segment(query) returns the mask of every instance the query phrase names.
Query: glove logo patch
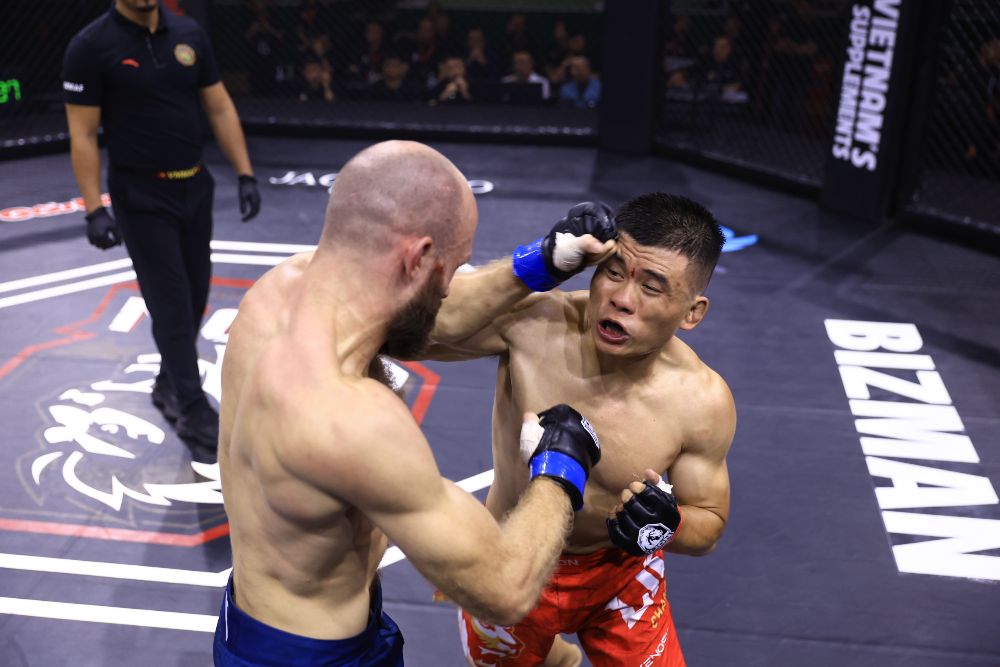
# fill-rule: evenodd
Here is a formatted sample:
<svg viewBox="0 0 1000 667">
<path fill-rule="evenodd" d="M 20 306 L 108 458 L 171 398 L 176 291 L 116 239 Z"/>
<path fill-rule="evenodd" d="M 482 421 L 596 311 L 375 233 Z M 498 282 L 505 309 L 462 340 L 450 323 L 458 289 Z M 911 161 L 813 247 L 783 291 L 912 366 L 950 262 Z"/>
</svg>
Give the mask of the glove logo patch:
<svg viewBox="0 0 1000 667">
<path fill-rule="evenodd" d="M 600 444 L 599 439 L 595 431 L 592 426 L 589 422 L 585 417 L 581 417 L 581 425 L 590 435 L 593 439 L 596 446 L 600 449 Z"/>
<path fill-rule="evenodd" d="M 646 553 L 650 553 L 657 550 L 670 540 L 674 532 L 662 523 L 657 523 L 653 524 L 648 524 L 641 528 L 638 534 L 637 541 L 638 546 Z"/>
</svg>

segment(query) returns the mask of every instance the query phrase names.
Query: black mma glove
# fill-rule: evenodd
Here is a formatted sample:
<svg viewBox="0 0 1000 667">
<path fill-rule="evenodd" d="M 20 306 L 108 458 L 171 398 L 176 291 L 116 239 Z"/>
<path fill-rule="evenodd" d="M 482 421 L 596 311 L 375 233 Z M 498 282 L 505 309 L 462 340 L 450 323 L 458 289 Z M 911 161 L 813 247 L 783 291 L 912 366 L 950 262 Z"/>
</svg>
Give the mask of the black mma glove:
<svg viewBox="0 0 1000 667">
<path fill-rule="evenodd" d="M 547 235 L 528 245 L 519 246 L 513 254 L 513 266 L 515 275 L 534 291 L 548 291 L 584 269 L 584 252 L 579 243 L 580 236 L 589 234 L 602 242 L 617 238 L 612 210 L 602 202 L 583 202 L 573 207 L 564 218 L 559 221 Z"/>
<path fill-rule="evenodd" d="M 670 486 L 662 481 L 658 484 L 653 484 L 647 480 L 643 491 L 631 498 L 617 514 L 615 518 L 607 520 L 609 536 L 614 544 L 628 553 L 637 556 L 647 555 L 660 549 L 672 540 L 680 526 L 682 519 L 674 495 L 669 492 Z"/>
<path fill-rule="evenodd" d="M 528 437 L 528 441 L 538 443 L 528 461 L 531 477 L 547 476 L 560 483 L 570 497 L 574 510 L 580 510 L 583 505 L 583 492 L 591 467 L 600 460 L 601 453 L 598 437 L 589 423 L 578 411 L 563 403 L 539 413 L 540 421 L 537 426 L 543 429 L 540 439 Z M 526 443 L 524 431 L 522 431 L 522 446 Z"/>
<path fill-rule="evenodd" d="M 100 249 L 108 249 L 118 245 L 122 242 L 121 236 L 116 223 L 107 208 L 101 206 L 85 216 L 87 223 L 87 238 L 91 244 Z"/>
<path fill-rule="evenodd" d="M 240 211 L 243 216 L 241 221 L 246 222 L 255 217 L 259 212 L 261 204 L 261 198 L 257 185 L 257 181 L 255 177 L 250 175 L 239 175 L 239 205 Z"/>
</svg>

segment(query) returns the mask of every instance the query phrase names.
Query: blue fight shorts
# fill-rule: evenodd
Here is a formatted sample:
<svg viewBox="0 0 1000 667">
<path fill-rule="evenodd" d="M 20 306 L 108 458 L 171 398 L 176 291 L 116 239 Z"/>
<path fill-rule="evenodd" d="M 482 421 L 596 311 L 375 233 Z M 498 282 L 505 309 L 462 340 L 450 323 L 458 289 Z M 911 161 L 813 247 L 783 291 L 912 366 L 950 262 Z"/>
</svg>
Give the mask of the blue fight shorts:
<svg viewBox="0 0 1000 667">
<path fill-rule="evenodd" d="M 403 639 L 397 624 L 382 609 L 381 587 L 377 578 L 373 581 L 368 626 L 362 633 L 352 638 L 339 640 L 314 639 L 285 632 L 258 621 L 239 609 L 234 602 L 233 581 L 231 576 L 226 590 L 214 639 L 214 666 L 219 667 L 403 667 Z"/>
</svg>

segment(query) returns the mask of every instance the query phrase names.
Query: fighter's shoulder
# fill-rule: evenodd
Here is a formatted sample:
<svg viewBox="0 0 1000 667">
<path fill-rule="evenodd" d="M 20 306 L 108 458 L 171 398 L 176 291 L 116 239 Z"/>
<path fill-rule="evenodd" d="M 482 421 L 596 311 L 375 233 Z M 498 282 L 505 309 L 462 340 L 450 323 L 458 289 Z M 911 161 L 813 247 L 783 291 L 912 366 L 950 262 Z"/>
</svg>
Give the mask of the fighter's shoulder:
<svg viewBox="0 0 1000 667">
<path fill-rule="evenodd" d="M 556 321 L 568 322 L 577 320 L 581 314 L 577 304 L 577 292 L 564 292 L 560 290 L 553 291 L 532 294 L 518 303 L 511 313 L 512 323 L 523 327 L 538 324 L 546 325 Z"/>
<path fill-rule="evenodd" d="M 315 395 L 322 397 L 326 409 L 324 418 L 318 425 L 322 427 L 322 432 L 335 432 L 343 444 L 359 444 L 374 441 L 395 442 L 397 438 L 412 434 L 414 430 L 419 431 L 405 403 L 388 387 L 373 379 L 348 376 L 341 376 L 322 381 L 311 389 Z"/>
<path fill-rule="evenodd" d="M 732 429 L 735 422 L 735 405 L 733 396 L 728 384 L 722 376 L 703 361 L 692 348 L 682 341 L 675 339 L 675 344 L 679 346 L 674 351 L 679 360 L 674 369 L 683 376 L 681 380 L 671 374 L 664 374 L 664 379 L 672 386 L 684 386 L 685 413 L 688 423 L 700 430 L 706 429 L 726 431 Z"/>
</svg>

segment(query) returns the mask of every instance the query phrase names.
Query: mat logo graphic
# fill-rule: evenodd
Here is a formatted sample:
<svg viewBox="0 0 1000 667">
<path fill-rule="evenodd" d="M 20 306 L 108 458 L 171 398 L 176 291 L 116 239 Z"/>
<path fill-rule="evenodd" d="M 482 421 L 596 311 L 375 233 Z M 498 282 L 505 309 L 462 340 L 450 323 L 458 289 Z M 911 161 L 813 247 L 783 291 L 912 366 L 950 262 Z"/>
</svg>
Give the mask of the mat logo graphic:
<svg viewBox="0 0 1000 667">
<path fill-rule="evenodd" d="M 32 206 L 15 206 L 0 210 L 0 222 L 16 222 L 29 220 L 37 218 L 44 218 L 60 216 L 78 212 L 85 212 L 85 205 L 82 196 L 67 201 L 38 203 Z M 102 196 L 102 205 L 111 207 L 111 200 L 109 194 L 105 193 Z"/>
<path fill-rule="evenodd" d="M 321 174 L 317 177 L 310 171 L 287 171 L 284 175 L 277 177 L 269 177 L 268 181 L 271 185 L 282 186 L 292 186 L 321 187 L 330 189 L 339 172 L 334 172 Z M 486 194 L 494 190 L 494 183 L 488 180 L 470 179 L 468 182 L 473 194 L 478 195 Z"/>
<path fill-rule="evenodd" d="M 154 449 L 164 446 L 165 433 L 160 427 L 131 412 L 110 406 L 122 392 L 138 393 L 147 400 L 159 367 L 159 354 L 144 354 L 124 370 L 126 375 L 149 375 L 146 379 L 123 383 L 112 379 L 98 381 L 85 388 L 70 388 L 60 394 L 58 403 L 47 406 L 47 411 L 55 425 L 46 429 L 43 438 L 55 450 L 36 457 L 31 465 L 31 477 L 36 485 L 41 485 L 42 477 L 50 467 L 59 465 L 63 482 L 72 490 L 117 511 L 121 511 L 124 497 L 150 506 L 169 507 L 176 502 L 214 504 L 223 504 L 218 464 L 208 465 L 192 461 L 190 465 L 196 475 L 207 480 L 196 482 L 142 482 L 142 478 L 149 476 L 148 464 Z M 218 368 L 218 364 L 202 361 L 203 365 Z"/>
<path fill-rule="evenodd" d="M 915 324 L 837 320 L 825 320 L 828 339 L 838 348 L 834 354 L 870 475 L 882 481 L 874 489 L 886 531 L 891 535 L 893 556 L 900 572 L 1000 581 L 1000 556 L 983 553 L 1000 549 L 1000 520 L 996 519 L 1000 503 L 994 485 L 980 464 L 980 459 L 939 372 L 931 355 L 915 353 L 923 348 L 922 338 Z"/>
<path fill-rule="evenodd" d="M 720 225 L 720 229 L 723 233 L 724 241 L 722 252 L 736 252 L 749 247 L 757 243 L 759 239 L 757 234 L 751 234 L 737 237 L 734 230 L 725 226 Z"/>
<path fill-rule="evenodd" d="M 108 370 L 93 377 L 93 363 L 73 367 L 84 377 L 71 377 L 34 400 L 38 410 L 44 415 L 43 428 L 38 431 L 41 450 L 27 451 L 17 459 L 18 476 L 31 499 L 47 513 L 78 517 L 83 507 L 90 522 L 95 518 L 137 526 L 166 516 L 175 528 L 224 520 L 219 466 L 192 461 L 186 448 L 179 443 L 173 431 L 152 405 L 149 397 L 160 366 L 160 355 L 148 352 L 152 343 L 147 310 L 134 282 L 113 287 L 87 322 L 95 326 L 87 332 L 70 325 L 57 330 L 70 335 L 65 342 L 87 342 L 97 359 L 108 359 Z M 218 405 L 222 393 L 221 370 L 226 351 L 229 329 L 237 314 L 236 304 L 250 281 L 213 279 L 212 309 L 200 331 L 199 366 L 204 392 Z M 436 377 L 417 363 L 405 367 L 386 360 L 389 380 L 409 398 L 415 418 L 422 419 L 436 384 Z M 40 343 L 25 349 L 44 350 L 51 344 Z M 39 376 L 30 372 L 19 376 L 36 382 Z M 114 350 L 110 358 L 102 351 Z M 124 352 L 127 362 L 118 361 Z"/>
<path fill-rule="evenodd" d="M 31 479 L 38 486 L 54 493 L 53 484 L 64 484 L 68 490 L 120 513 L 127 498 L 149 509 L 174 507 L 176 503 L 221 505 L 223 501 L 218 464 L 210 465 L 180 459 L 177 448 L 167 446 L 165 430 L 139 415 L 153 413 L 149 399 L 155 378 L 160 369 L 160 355 L 139 354 L 119 372 L 88 384 L 63 389 L 55 400 L 44 407 L 51 424 L 42 434 L 48 450 L 31 462 Z M 221 394 L 221 368 L 228 338 L 228 329 L 236 315 L 236 309 L 225 308 L 214 311 L 202 329 L 201 336 L 214 349 L 215 359 L 198 359 L 204 391 L 218 402 Z M 128 331 L 118 331 L 147 344 L 149 332 L 134 333 L 134 323 L 145 317 L 144 303 L 137 297 L 131 297 L 122 305 L 112 329 L 125 329 L 126 320 L 132 319 Z M 190 468 L 190 473 L 181 473 L 177 467 Z M 178 481 L 192 474 L 195 481 Z"/>
</svg>

